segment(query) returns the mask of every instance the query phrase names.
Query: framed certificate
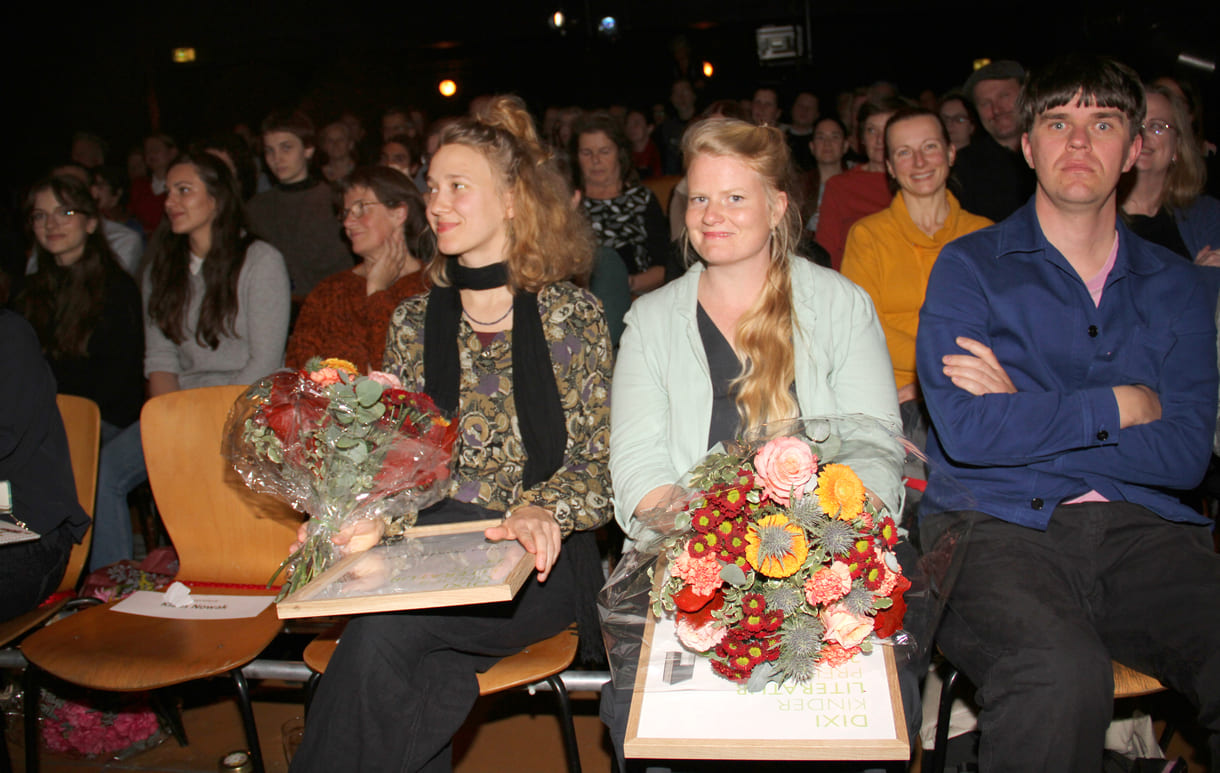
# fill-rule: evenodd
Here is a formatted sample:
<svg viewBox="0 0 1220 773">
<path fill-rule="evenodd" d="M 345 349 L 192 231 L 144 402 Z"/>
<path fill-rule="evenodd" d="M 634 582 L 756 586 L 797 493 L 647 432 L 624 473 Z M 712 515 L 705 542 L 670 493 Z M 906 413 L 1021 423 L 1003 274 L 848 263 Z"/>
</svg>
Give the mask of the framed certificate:
<svg viewBox="0 0 1220 773">
<path fill-rule="evenodd" d="M 875 645 L 871 654 L 859 656 L 837 668 L 820 667 L 809 682 L 768 686 L 757 694 L 714 673 L 709 659 L 688 651 L 678 642 L 673 619 L 658 620 L 648 612 L 625 740 L 626 757 L 745 760 L 908 760 L 910 751 L 892 647 Z M 662 582 L 666 573 L 658 566 L 657 576 Z"/>
<path fill-rule="evenodd" d="M 535 557 L 514 540 L 491 543 L 483 537 L 484 529 L 502 523 L 499 519 L 414 527 L 400 541 L 344 557 L 310 583 L 276 604 L 280 619 L 409 610 L 507 601 L 511 600 L 534 568 Z"/>
</svg>

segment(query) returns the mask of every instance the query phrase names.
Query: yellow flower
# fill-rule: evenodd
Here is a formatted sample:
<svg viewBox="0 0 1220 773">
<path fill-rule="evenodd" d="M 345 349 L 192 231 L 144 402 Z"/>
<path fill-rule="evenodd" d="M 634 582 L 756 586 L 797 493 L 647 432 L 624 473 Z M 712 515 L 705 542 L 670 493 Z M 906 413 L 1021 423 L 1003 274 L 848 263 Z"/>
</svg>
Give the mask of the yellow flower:
<svg viewBox="0 0 1220 773">
<path fill-rule="evenodd" d="M 799 526 L 790 522 L 786 515 L 776 514 L 765 517 L 747 528 L 745 555 L 747 560 L 755 570 L 769 577 L 782 578 L 794 574 L 802 565 L 808 554 L 808 545 L 804 530 Z"/>
<path fill-rule="evenodd" d="M 860 513 L 865 500 L 864 486 L 856 474 L 849 467 L 839 464 L 824 465 L 818 476 L 817 494 L 820 508 L 828 515 L 844 520 L 850 520 Z"/>
<path fill-rule="evenodd" d="M 353 363 L 339 358 L 329 358 L 322 361 L 322 366 L 344 371 L 353 376 L 359 375 L 359 370 Z"/>
</svg>

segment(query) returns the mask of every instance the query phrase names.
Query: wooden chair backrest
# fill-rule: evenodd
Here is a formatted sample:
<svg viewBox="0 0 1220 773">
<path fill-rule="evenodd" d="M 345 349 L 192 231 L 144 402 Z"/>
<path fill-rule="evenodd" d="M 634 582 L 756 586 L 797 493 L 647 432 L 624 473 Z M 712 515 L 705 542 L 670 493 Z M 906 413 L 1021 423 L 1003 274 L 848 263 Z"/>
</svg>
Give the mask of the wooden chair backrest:
<svg viewBox="0 0 1220 773">
<path fill-rule="evenodd" d="M 72 395 L 58 394 L 57 403 L 65 429 L 78 500 L 83 510 L 92 520 L 94 513 L 98 471 L 101 418 L 97 404 L 86 398 Z M 91 525 L 80 544 L 73 546 L 68 564 L 58 590 L 63 591 L 75 589 L 91 546 L 92 529 Z"/>
<path fill-rule="evenodd" d="M 661 177 L 649 178 L 642 181 L 645 186 L 652 192 L 657 199 L 664 213 L 668 215 L 673 190 L 679 182 L 683 179 L 683 175 L 666 175 Z"/>
<path fill-rule="evenodd" d="M 141 432 L 149 480 L 162 520 L 179 557 L 179 580 L 256 585 L 266 584 L 287 553 L 303 517 L 282 501 L 250 491 L 221 453 L 221 442 L 227 415 L 236 398 L 247 389 L 243 386 L 222 386 L 178 391 L 152 398 L 145 404 L 141 417 Z"/>
</svg>

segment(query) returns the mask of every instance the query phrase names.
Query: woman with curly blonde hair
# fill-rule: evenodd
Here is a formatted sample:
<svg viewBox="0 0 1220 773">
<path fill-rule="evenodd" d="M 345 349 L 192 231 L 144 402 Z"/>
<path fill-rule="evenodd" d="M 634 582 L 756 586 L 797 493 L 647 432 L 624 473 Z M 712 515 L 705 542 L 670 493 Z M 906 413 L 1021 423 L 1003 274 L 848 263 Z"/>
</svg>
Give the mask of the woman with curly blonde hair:
<svg viewBox="0 0 1220 773">
<path fill-rule="evenodd" d="M 457 413 L 459 436 L 447 500 L 420 515 L 420 523 L 502 518 L 502 524 L 485 531 L 490 541 L 516 540 L 535 557 L 536 577 L 525 584 L 511 603 L 358 617 L 347 626 L 312 705 L 303 742 L 291 770 L 450 770 L 450 741 L 478 697 L 477 674 L 501 659 L 578 621 L 584 646 L 600 647 L 593 597 L 603 581 L 591 531 L 609 519 L 610 484 L 608 475 L 610 342 L 598 301 L 566 280 L 588 270 L 593 244 L 587 226 L 568 204 L 566 185 L 543 150 L 524 104 L 515 97 L 496 97 L 475 117 L 461 119 L 446 129 L 428 170 L 428 220 L 437 237 L 438 254 L 428 267 L 433 289 L 403 301 L 393 313 L 383 368 L 399 377 L 407 389 L 427 392 L 441 408 Z M 387 523 L 364 521 L 336 536 L 347 552 L 368 548 L 381 538 Z"/>
<path fill-rule="evenodd" d="M 812 415 L 864 414 L 898 428 L 898 407 L 885 340 L 868 294 L 839 275 L 794 253 L 803 224 L 792 197 L 789 149 L 782 131 L 729 118 L 709 118 L 689 127 L 682 144 L 688 189 L 685 238 L 689 269 L 682 277 L 637 300 L 628 313 L 614 376 L 610 460 L 617 520 L 630 538 L 641 535 L 641 515 L 670 501 L 673 483 L 705 456 L 711 447 L 772 422 Z M 901 459 L 858 468 L 865 484 L 890 507 L 899 506 Z M 609 685 L 603 690 L 602 713 L 620 750 L 629 697 Z"/>
</svg>

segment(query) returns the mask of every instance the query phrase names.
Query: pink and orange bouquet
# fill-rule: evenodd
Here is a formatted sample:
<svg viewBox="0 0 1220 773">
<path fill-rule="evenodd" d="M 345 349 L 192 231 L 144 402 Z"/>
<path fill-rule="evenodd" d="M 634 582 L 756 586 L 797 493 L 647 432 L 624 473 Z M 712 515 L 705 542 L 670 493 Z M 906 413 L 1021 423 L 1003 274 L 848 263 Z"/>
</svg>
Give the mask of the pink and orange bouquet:
<svg viewBox="0 0 1220 773">
<path fill-rule="evenodd" d="M 427 395 L 405 390 L 395 375 L 375 372 L 362 376 L 352 364 L 343 360 L 312 358 L 301 371 L 280 371 L 252 385 L 235 404 L 228 419 L 225 453 L 250 488 L 279 497 L 310 516 L 309 538 L 279 567 L 290 574 L 280 596 L 293 592 L 323 571 L 336 557 L 330 537 L 343 526 L 360 519 L 393 517 L 409 527 L 422 509 L 444 497 L 458 425 L 442 413 Z"/>
<path fill-rule="evenodd" d="M 892 552 L 898 538 L 896 524 L 883 504 L 869 493 L 851 466 L 821 461 L 807 439 L 779 436 L 751 452 L 710 454 L 693 473 L 691 485 L 697 492 L 685 502 L 690 528 L 667 546 L 668 574 L 651 596 L 654 615 L 673 614 L 678 638 L 686 648 L 709 657 L 717 674 L 760 690 L 765 682 L 807 681 L 820 663 L 834 667 L 871 648 L 874 637 L 886 638 L 902 627 L 905 604 L 903 594 L 910 586 Z"/>
</svg>

